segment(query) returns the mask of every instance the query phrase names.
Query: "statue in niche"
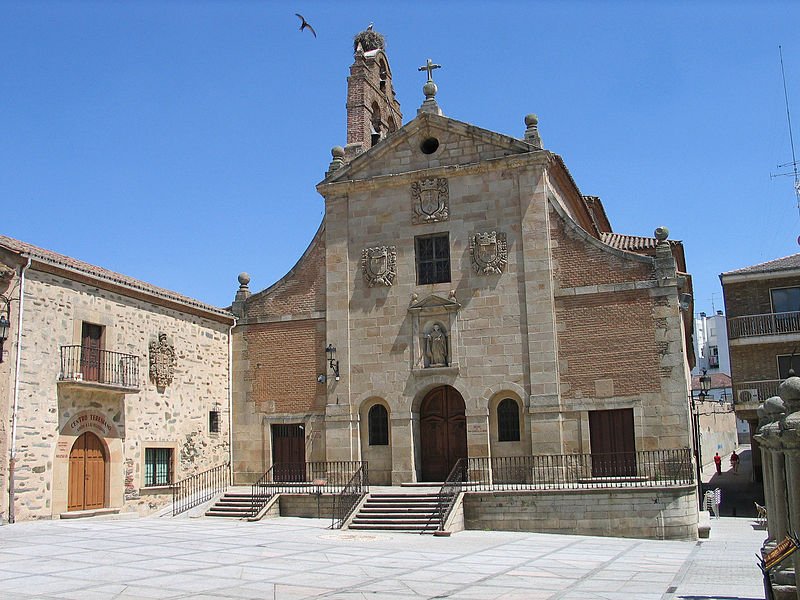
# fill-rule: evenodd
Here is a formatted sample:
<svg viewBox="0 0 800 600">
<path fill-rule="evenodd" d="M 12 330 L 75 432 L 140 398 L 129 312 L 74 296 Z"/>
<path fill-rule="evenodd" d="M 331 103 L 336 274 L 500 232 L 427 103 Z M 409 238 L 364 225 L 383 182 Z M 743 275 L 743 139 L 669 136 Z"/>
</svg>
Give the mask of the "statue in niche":
<svg viewBox="0 0 800 600">
<path fill-rule="evenodd" d="M 430 333 L 426 337 L 426 354 L 429 362 L 428 367 L 441 367 L 448 366 L 448 349 L 447 337 L 445 333 L 438 324 L 434 324 Z"/>
<path fill-rule="evenodd" d="M 160 332 L 158 335 L 158 341 L 151 341 L 149 347 L 149 373 L 151 378 L 158 388 L 164 388 L 172 383 L 176 362 L 176 358 L 174 346 L 168 342 L 166 333 Z"/>
</svg>

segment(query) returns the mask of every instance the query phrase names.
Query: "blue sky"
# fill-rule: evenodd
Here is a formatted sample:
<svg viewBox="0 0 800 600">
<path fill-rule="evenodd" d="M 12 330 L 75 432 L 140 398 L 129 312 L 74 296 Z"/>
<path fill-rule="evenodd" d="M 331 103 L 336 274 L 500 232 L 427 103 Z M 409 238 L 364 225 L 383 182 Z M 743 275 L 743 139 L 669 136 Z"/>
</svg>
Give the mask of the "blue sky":
<svg viewBox="0 0 800 600">
<path fill-rule="evenodd" d="M 800 219 L 790 177 L 771 178 L 777 164 L 791 161 L 778 50 L 782 44 L 792 115 L 800 124 L 800 2 L 401 2 L 111 1 L 0 1 L 0 191 L 3 234 L 130 275 L 216 305 L 229 305 L 237 288 L 237 273 L 248 270 L 254 292 L 272 284 L 291 268 L 304 251 L 322 220 L 323 202 L 315 190 L 330 161 L 330 147 L 345 143 L 345 91 L 354 35 L 371 23 L 386 36 L 393 81 L 407 122 L 423 101 L 424 74 L 416 71 L 429 57 L 444 67 L 435 72 L 439 104 L 447 116 L 508 135 L 523 137 L 525 113 L 538 113 L 544 146 L 562 156 L 583 194 L 600 195 L 616 232 L 649 236 L 661 224 L 685 244 L 688 267 L 694 278 L 696 310 L 723 309 L 718 273 L 799 252 Z M 303 13 L 319 34 L 300 33 L 295 12 Z"/>
</svg>

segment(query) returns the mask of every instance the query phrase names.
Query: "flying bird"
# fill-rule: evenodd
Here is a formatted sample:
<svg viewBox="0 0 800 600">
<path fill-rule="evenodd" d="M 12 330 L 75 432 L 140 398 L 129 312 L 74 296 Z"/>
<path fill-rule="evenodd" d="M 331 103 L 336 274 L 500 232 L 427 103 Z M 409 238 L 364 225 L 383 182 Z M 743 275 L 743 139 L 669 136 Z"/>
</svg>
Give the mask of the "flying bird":
<svg viewBox="0 0 800 600">
<path fill-rule="evenodd" d="M 295 13 L 297 17 L 301 19 L 301 23 L 300 28 L 299 28 L 301 32 L 305 29 L 309 29 L 316 39 L 317 36 L 315 31 L 313 28 L 300 13 Z"/>
</svg>

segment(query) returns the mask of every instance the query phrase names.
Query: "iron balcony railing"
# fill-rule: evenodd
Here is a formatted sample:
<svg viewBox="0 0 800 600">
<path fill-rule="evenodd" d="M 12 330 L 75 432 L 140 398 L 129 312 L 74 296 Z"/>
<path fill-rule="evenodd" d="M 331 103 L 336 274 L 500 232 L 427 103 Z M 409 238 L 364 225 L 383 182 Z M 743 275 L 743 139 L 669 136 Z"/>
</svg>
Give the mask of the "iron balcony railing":
<svg viewBox="0 0 800 600">
<path fill-rule="evenodd" d="M 357 472 L 361 471 L 363 479 L 362 487 L 365 491 L 369 490 L 367 461 L 320 461 L 301 463 L 276 463 L 256 482 L 251 485 L 252 504 L 251 509 L 251 516 L 257 515 L 275 494 L 297 494 L 306 493 L 329 494 L 339 494 L 350 484 Z"/>
<path fill-rule="evenodd" d="M 226 491 L 230 483 L 230 463 L 225 463 L 196 474 L 177 482 L 172 485 L 173 501 L 173 516 L 177 515 L 203 503 Z"/>
<path fill-rule="evenodd" d="M 96 383 L 130 389 L 139 389 L 139 356 L 109 351 L 78 345 L 60 346 L 60 366 L 59 381 L 87 382 Z"/>
<path fill-rule="evenodd" d="M 781 312 L 735 317 L 728 317 L 728 335 L 730 340 L 750 337 L 800 333 L 800 312 Z"/>
<path fill-rule="evenodd" d="M 353 475 L 348 483 L 338 494 L 334 496 L 331 529 L 340 529 L 344 523 L 352 513 L 361 500 L 368 491 L 368 466 L 365 461 Z"/>
<path fill-rule="evenodd" d="M 735 405 L 756 404 L 763 403 L 766 399 L 777 395 L 779 385 L 785 380 L 781 379 L 775 379 L 773 380 L 764 380 L 737 382 L 733 385 L 733 396 Z"/>
</svg>

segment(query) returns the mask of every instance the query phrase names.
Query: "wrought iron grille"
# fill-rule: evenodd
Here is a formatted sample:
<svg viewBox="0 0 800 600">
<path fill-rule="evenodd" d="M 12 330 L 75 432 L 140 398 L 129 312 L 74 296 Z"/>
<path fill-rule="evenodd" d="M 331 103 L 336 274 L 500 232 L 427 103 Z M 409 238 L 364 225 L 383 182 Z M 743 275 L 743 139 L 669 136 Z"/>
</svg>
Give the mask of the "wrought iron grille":
<svg viewBox="0 0 800 600">
<path fill-rule="evenodd" d="M 139 356 L 103 350 L 86 346 L 73 345 L 60 347 L 60 366 L 59 381 L 82 381 L 98 383 L 132 389 L 139 389 Z"/>
<path fill-rule="evenodd" d="M 172 488 L 173 498 L 173 516 L 180 514 L 211 499 L 218 494 L 226 491 L 230 483 L 230 463 L 225 463 L 186 478 L 173 484 Z"/>
</svg>

